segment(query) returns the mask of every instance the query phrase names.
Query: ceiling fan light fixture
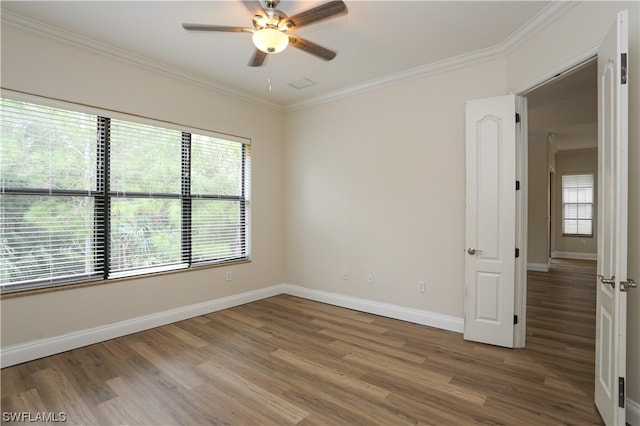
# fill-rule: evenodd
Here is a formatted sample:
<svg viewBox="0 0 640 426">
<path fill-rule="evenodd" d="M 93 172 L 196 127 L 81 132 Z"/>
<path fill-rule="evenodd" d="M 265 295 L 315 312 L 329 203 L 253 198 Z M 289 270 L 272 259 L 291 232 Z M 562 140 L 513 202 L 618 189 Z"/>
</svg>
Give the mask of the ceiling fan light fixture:
<svg viewBox="0 0 640 426">
<path fill-rule="evenodd" d="M 284 50 L 287 46 L 289 42 L 289 39 L 287 35 L 281 31 L 273 28 L 264 28 L 254 32 L 252 38 L 254 45 L 260 50 L 266 53 L 278 53 Z"/>
</svg>

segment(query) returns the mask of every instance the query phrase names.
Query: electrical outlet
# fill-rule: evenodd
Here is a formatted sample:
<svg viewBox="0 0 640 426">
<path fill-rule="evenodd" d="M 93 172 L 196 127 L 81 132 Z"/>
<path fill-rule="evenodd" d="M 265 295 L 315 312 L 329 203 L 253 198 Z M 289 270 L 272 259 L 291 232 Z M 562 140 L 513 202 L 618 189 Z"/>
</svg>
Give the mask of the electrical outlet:
<svg viewBox="0 0 640 426">
<path fill-rule="evenodd" d="M 419 280 L 417 286 L 417 291 L 423 293 L 425 292 L 425 281 Z"/>
<path fill-rule="evenodd" d="M 226 281 L 232 281 L 232 273 L 231 271 L 227 271 L 226 274 Z"/>
<path fill-rule="evenodd" d="M 349 279 L 349 275 L 347 271 L 343 272 L 342 278 L 343 280 L 347 280 Z"/>
<path fill-rule="evenodd" d="M 370 284 L 372 284 L 373 283 L 374 275 L 373 273 L 369 273 L 367 278 L 367 282 Z"/>
</svg>

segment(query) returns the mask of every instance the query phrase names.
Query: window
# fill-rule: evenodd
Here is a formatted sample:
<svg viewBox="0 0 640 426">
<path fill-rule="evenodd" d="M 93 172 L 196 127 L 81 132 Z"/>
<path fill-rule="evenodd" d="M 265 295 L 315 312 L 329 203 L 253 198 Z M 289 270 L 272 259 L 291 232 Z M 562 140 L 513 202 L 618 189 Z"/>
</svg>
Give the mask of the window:
<svg viewBox="0 0 640 426">
<path fill-rule="evenodd" d="M 0 289 L 4 292 L 66 284 L 81 281 L 106 279 L 248 259 L 249 194 L 250 180 L 250 146 L 240 138 L 223 136 L 208 132 L 197 133 L 146 123 L 135 122 L 3 98 L 0 102 L 1 136 L 0 143 Z"/>
<path fill-rule="evenodd" d="M 576 174 L 574 175 L 562 175 L 562 182 L 563 222 L 563 235 L 568 236 L 593 236 L 593 215 L 594 181 L 593 174 Z"/>
</svg>

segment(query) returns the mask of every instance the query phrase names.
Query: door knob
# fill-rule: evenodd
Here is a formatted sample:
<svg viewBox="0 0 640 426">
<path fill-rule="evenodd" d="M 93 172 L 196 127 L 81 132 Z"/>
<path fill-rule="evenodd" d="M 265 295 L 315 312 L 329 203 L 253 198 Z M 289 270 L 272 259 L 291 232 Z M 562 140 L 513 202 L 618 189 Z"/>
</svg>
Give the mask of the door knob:
<svg viewBox="0 0 640 426">
<path fill-rule="evenodd" d="M 621 286 L 620 290 L 623 292 L 625 292 L 629 291 L 629 289 L 633 288 L 637 288 L 637 284 L 633 279 L 629 278 L 625 281 L 621 281 Z"/>
<path fill-rule="evenodd" d="M 482 253 L 482 251 L 474 248 L 468 248 L 467 251 L 467 253 L 471 255 L 480 254 Z"/>
<path fill-rule="evenodd" d="M 605 277 L 601 275 L 597 275 L 600 280 L 602 284 L 607 284 L 611 285 L 612 288 L 615 288 L 615 276 L 612 276 L 612 277 L 608 279 L 604 278 Z"/>
</svg>

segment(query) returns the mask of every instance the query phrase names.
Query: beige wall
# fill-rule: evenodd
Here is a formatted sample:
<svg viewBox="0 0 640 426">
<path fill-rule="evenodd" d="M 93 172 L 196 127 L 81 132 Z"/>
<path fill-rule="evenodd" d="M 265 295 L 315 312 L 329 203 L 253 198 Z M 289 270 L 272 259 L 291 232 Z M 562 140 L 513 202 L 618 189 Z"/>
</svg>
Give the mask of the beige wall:
<svg viewBox="0 0 640 426">
<path fill-rule="evenodd" d="M 528 240 L 527 263 L 538 270 L 547 264 L 548 258 L 549 235 L 548 230 L 549 203 L 548 194 L 548 184 L 547 137 L 535 138 L 530 137 L 528 142 Z"/>
<path fill-rule="evenodd" d="M 595 256 L 596 242 L 594 238 L 580 239 L 570 237 L 562 238 L 561 203 L 561 194 L 555 187 L 553 193 L 557 200 L 549 200 L 550 178 L 556 179 L 560 182 L 562 173 L 580 172 L 581 165 L 573 165 L 570 170 L 566 170 L 566 161 L 562 162 L 565 169 L 560 171 L 558 175 L 549 176 L 550 170 L 555 172 L 557 146 L 567 150 L 578 150 L 590 147 L 595 150 L 597 146 L 597 80 L 594 73 L 591 90 L 570 97 L 566 96 L 559 100 L 529 108 L 528 113 L 529 145 L 529 177 L 528 186 L 529 196 L 528 237 L 528 264 L 530 269 L 539 270 L 544 269 L 549 256 L 549 244 L 554 252 L 561 252 L 565 256 L 569 253 L 586 253 L 590 256 Z M 552 216 L 551 230 L 553 238 L 549 239 L 549 203 L 557 214 Z M 586 167 L 592 172 L 597 165 L 591 162 Z M 567 153 L 560 156 L 566 158 Z"/>
<path fill-rule="evenodd" d="M 581 50 L 590 49 L 602 39 L 619 9 L 632 10 L 630 118 L 640 115 L 639 3 L 582 2 L 510 53 L 505 60 L 495 60 L 407 82 L 284 115 L 259 106 L 214 93 L 203 88 L 9 28 L 2 27 L 2 86 L 126 111 L 253 138 L 253 263 L 234 267 L 234 284 L 224 283 L 224 268 L 203 270 L 2 301 L 3 346 L 86 328 L 283 282 L 462 317 L 463 313 L 464 215 L 464 102 L 469 99 L 501 95 L 535 81 Z M 630 195 L 629 275 L 640 281 L 640 166 L 640 120 L 630 120 L 630 166 Z M 629 293 L 628 362 L 628 397 L 640 402 L 640 291 Z M 421 279 L 427 282 L 426 294 L 416 293 L 416 282 Z M 367 272 L 374 272 L 374 284 L 366 284 Z M 349 272 L 349 280 L 342 280 L 343 272 Z"/>
<path fill-rule="evenodd" d="M 498 60 L 416 80 L 287 114 L 286 118 L 285 277 L 287 283 L 456 316 L 463 315 L 464 213 L 464 100 L 500 95 L 535 82 L 582 51 L 593 51 L 614 21 L 616 12 L 623 9 L 632 10 L 631 58 L 630 117 L 637 117 L 640 112 L 638 103 L 640 74 L 638 63 L 638 3 L 583 2 L 507 55 L 505 78 L 502 61 Z M 640 376 L 636 360 L 640 358 L 639 310 L 640 292 L 629 295 L 628 380 L 629 397 L 640 402 Z M 640 221 L 639 207 L 640 191 L 633 184 L 630 193 L 630 276 L 640 277 L 638 270 Z M 640 123 L 631 119 L 630 154 L 633 164 L 638 164 Z M 415 286 L 418 279 L 428 282 L 425 295 L 416 293 Z M 638 182 L 637 166 L 630 174 L 630 182 Z M 367 284 L 366 277 L 369 272 L 376 274 L 373 284 Z M 342 280 L 343 272 L 349 272 L 349 280 Z"/>
<path fill-rule="evenodd" d="M 311 288 L 445 314 L 457 317 L 463 317 L 464 268 L 465 152 L 465 100 L 505 93 L 505 64 L 502 59 L 389 87 L 288 114 L 286 118 L 286 278 L 287 282 Z M 426 293 L 418 293 L 416 287 L 418 280 L 426 281 Z M 367 273 L 374 273 L 374 283 L 367 284 Z M 342 272 L 348 272 L 349 280 L 342 280 Z"/>
<path fill-rule="evenodd" d="M 556 132 L 556 130 L 565 131 L 578 130 L 585 126 L 591 126 L 597 124 L 597 81 L 594 77 L 593 84 L 593 90 L 561 101 L 535 108 L 529 109 L 529 131 L 534 132 L 539 131 Z"/>
<path fill-rule="evenodd" d="M 594 176 L 594 185 L 597 185 L 597 164 L 598 156 L 597 149 L 559 151 L 556 155 L 556 169 L 554 186 L 555 190 L 555 203 L 554 220 L 557 225 L 554 229 L 554 253 L 552 253 L 554 257 L 562 257 L 567 253 L 578 254 L 587 258 L 595 258 L 597 251 L 597 187 L 594 193 L 594 207 L 593 237 L 581 237 L 563 236 L 562 227 L 562 176 L 565 174 L 585 174 L 592 173 Z"/>
<path fill-rule="evenodd" d="M 640 114 L 640 2 L 615 2 L 601 1 L 599 2 L 580 2 L 571 11 L 548 26 L 545 30 L 533 37 L 509 55 L 507 59 L 508 73 L 508 88 L 513 89 L 522 87 L 544 75 L 566 61 L 566 59 L 596 46 L 603 38 L 614 21 L 617 11 L 626 9 L 630 11 L 629 98 L 629 205 L 628 276 L 640 281 L 640 184 L 640 122 L 637 118 Z M 640 357 L 640 291 L 628 292 L 627 327 L 627 389 L 629 398 L 635 401 L 640 401 L 640 365 L 637 361 Z"/>
<path fill-rule="evenodd" d="M 283 187 L 282 163 L 283 159 L 283 118 L 281 113 L 219 94 L 194 85 L 45 38 L 7 26 L 2 26 L 2 87 L 98 106 L 242 136 L 252 138 L 252 262 L 223 268 L 203 269 L 157 277 L 136 279 L 77 289 L 2 300 L 2 347 L 112 323 L 281 283 L 283 274 L 283 223 L 282 219 Z M 233 270 L 233 281 L 227 283 L 224 276 L 227 270 Z"/>
</svg>

